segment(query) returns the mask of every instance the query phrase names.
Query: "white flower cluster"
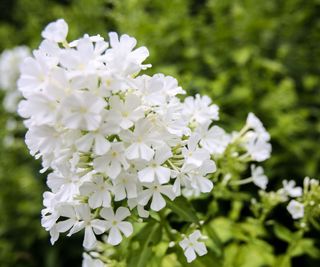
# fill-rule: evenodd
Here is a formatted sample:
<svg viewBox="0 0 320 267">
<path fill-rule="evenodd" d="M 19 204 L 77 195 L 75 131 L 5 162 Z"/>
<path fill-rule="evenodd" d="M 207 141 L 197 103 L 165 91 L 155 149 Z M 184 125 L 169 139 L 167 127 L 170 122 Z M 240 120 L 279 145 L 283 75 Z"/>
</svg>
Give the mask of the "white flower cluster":
<svg viewBox="0 0 320 267">
<path fill-rule="evenodd" d="M 283 197 L 283 199 L 288 200 L 288 198 L 298 198 L 302 196 L 303 195 L 303 191 L 301 187 L 300 186 L 296 186 L 296 182 L 293 180 L 283 180 L 283 188 L 280 189 L 279 192 Z M 298 219 L 303 218 L 304 214 L 304 205 L 298 201 L 294 199 L 292 199 L 287 206 L 287 210 L 291 215 L 293 219 Z"/>
<path fill-rule="evenodd" d="M 158 211 L 165 207 L 167 198 L 172 200 L 181 194 L 182 187 L 195 192 L 210 192 L 214 186 L 207 175 L 216 171 L 215 163 L 211 158 L 211 154 L 222 154 L 230 139 L 219 126 L 210 127 L 213 120 L 218 120 L 218 107 L 211 104 L 209 97 L 187 97 L 183 103 L 175 95 L 185 93 L 173 77 L 157 74 L 151 77 L 137 73 L 151 66 L 142 64 L 149 54 L 146 47 L 135 48 L 137 40 L 127 35 L 119 36 L 113 32 L 109 33 L 109 43 L 100 36 L 85 36 L 75 41 L 68 43 L 66 39 L 68 27 L 64 20 L 59 20 L 48 25 L 42 34 L 44 38 L 39 48 L 33 52 L 33 56 L 26 59 L 21 67 L 21 76 L 18 82 L 19 89 L 25 98 L 19 105 L 19 114 L 24 117 L 27 128 L 26 142 L 33 156 L 42 159 L 43 171 L 49 170 L 53 171 L 48 175 L 47 183 L 51 191 L 44 194 L 44 208 L 42 212 L 42 225 L 50 232 L 52 244 L 58 239 L 60 233 L 68 232 L 68 236 L 84 229 L 85 233 L 83 245 L 88 250 L 96 245 L 96 235 L 106 234 L 108 244 L 116 245 L 120 243 L 123 235 L 127 237 L 134 231 L 129 217 L 135 208 L 141 218 L 148 217 L 148 209 Z"/>
<path fill-rule="evenodd" d="M 20 74 L 19 67 L 21 63 L 26 57 L 30 56 L 30 52 L 28 47 L 24 46 L 19 46 L 12 49 L 6 50 L 0 55 L 0 88 L 5 91 L 5 96 L 3 101 L 3 105 L 6 111 L 11 112 L 11 113 L 16 112 L 18 103 L 21 98 L 21 93 L 17 89 L 16 83 Z"/>
<path fill-rule="evenodd" d="M 243 137 L 244 141 L 243 145 L 253 160 L 260 162 L 265 160 L 269 158 L 271 153 L 271 144 L 269 143 L 270 139 L 270 136 L 259 119 L 252 113 L 249 113 L 246 124 L 245 129 L 246 131 Z"/>
</svg>

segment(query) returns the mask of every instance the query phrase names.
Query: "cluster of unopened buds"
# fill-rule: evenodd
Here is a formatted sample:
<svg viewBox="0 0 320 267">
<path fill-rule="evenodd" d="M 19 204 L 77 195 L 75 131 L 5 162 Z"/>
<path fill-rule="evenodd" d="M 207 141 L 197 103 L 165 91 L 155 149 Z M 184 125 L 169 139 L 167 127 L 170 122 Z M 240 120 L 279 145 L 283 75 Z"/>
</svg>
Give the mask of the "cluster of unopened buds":
<svg viewBox="0 0 320 267">
<path fill-rule="evenodd" d="M 24 97 L 19 106 L 19 114 L 26 119 L 25 124 L 28 129 L 26 136 L 26 142 L 32 155 L 42 159 L 43 171 L 50 170 L 47 181 L 50 191 L 44 193 L 44 208 L 42 212 L 42 225 L 51 235 L 51 243 L 55 242 L 61 233 L 68 232 L 68 237 L 79 231 L 84 230 L 83 246 L 88 250 L 94 248 L 97 242 L 96 236 L 104 234 L 109 244 L 116 245 L 134 232 L 131 221 L 133 214 L 143 219 L 148 217 L 150 209 L 157 212 L 165 207 L 167 201 L 172 201 L 182 194 L 189 196 L 209 192 L 214 188 L 210 176 L 216 171 L 215 158 L 223 154 L 227 146 L 234 141 L 240 143 L 244 151 L 243 157 L 248 157 L 256 161 L 263 161 L 270 156 L 271 148 L 268 135 L 261 123 L 253 114 L 249 115 L 246 126 L 240 133 L 228 134 L 221 128 L 213 123 L 219 119 L 218 108 L 207 96 L 186 97 L 183 102 L 177 96 L 185 93 L 175 78 L 161 74 L 151 76 L 139 75 L 140 71 L 152 67 L 142 62 L 150 55 L 146 47 L 135 48 L 137 40 L 127 35 L 118 36 L 115 32 L 109 33 L 109 43 L 100 36 L 85 36 L 77 40 L 67 43 L 68 24 L 61 19 L 48 25 L 42 33 L 44 39 L 37 50 L 33 51 L 33 56 L 26 59 L 21 66 L 21 76 L 17 84 Z M 198 230 L 180 242 L 189 262 L 197 255 L 206 254 L 205 244 L 197 241 L 201 234 Z M 85 257 L 86 262 L 95 261 L 89 257 Z"/>
</svg>

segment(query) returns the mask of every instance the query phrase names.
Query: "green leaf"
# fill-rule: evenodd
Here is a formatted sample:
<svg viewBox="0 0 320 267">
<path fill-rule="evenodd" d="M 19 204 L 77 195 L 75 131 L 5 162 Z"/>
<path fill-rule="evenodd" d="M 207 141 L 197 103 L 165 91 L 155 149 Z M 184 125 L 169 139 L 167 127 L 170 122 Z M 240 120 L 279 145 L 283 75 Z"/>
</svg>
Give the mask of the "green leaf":
<svg viewBox="0 0 320 267">
<path fill-rule="evenodd" d="M 209 237 L 212 242 L 212 246 L 211 247 L 213 251 L 217 257 L 222 257 L 223 255 L 223 245 L 218 235 L 213 227 L 209 224 L 205 226 L 205 230 Z"/>
<path fill-rule="evenodd" d="M 194 209 L 192 207 L 190 203 L 183 197 L 178 197 L 173 201 L 167 200 L 167 206 L 182 219 L 185 221 L 194 223 L 199 224 L 199 220 Z"/>
<path fill-rule="evenodd" d="M 320 256 L 320 252 L 318 248 L 316 246 L 314 242 L 314 240 L 307 238 L 306 238 L 298 240 L 294 245 L 293 248 L 290 252 L 290 256 L 294 257 L 299 256 L 304 254 L 308 254 L 310 256 L 314 258 L 319 258 Z"/>
<path fill-rule="evenodd" d="M 282 225 L 277 223 L 275 223 L 274 226 L 274 232 L 276 236 L 280 239 L 289 243 L 291 243 L 294 237 L 294 234 L 288 229 Z"/>
<path fill-rule="evenodd" d="M 161 226 L 157 221 L 153 220 L 151 220 L 146 226 L 141 229 L 139 233 L 134 239 L 139 242 L 139 249 L 134 251 L 133 252 L 133 256 L 128 258 L 130 259 L 128 266 L 131 267 L 137 267 L 135 266 L 143 267 L 147 266 L 147 263 L 153 253 L 152 248 L 155 245 L 160 242 L 162 234 L 162 230 Z"/>
</svg>

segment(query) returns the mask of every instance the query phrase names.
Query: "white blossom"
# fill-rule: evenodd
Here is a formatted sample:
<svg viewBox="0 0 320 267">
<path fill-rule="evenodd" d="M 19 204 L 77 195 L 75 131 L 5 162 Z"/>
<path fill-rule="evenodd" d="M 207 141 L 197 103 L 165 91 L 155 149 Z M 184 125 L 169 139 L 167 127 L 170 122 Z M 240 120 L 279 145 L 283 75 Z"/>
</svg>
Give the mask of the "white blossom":
<svg viewBox="0 0 320 267">
<path fill-rule="evenodd" d="M 143 62 L 150 55 L 146 47 L 136 47 L 136 39 L 125 34 L 120 36 L 113 32 L 109 33 L 109 42 L 99 35 L 90 36 L 86 34 L 81 38 L 67 43 L 68 26 L 64 20 L 58 20 L 47 26 L 42 35 L 45 39 L 30 57 L 26 58 L 22 64 L 18 87 L 24 98 L 19 105 L 19 114 L 25 118 L 24 124 L 28 129 L 25 140 L 31 154 L 36 158 L 40 158 L 43 167 L 42 172 L 49 171 L 47 181 L 50 191 L 44 195 L 44 208 L 42 212 L 42 225 L 50 233 L 53 244 L 63 232 L 70 236 L 81 230 L 85 232 L 83 246 L 89 250 L 96 245 L 96 235 L 107 234 L 107 242 L 115 246 L 122 241 L 122 233 L 126 238 L 133 233 L 133 227 L 130 221 L 136 208 L 139 217 L 148 218 L 150 209 L 157 212 L 164 208 L 166 204 L 185 192 L 194 196 L 210 192 L 213 188 L 212 175 L 217 169 L 214 159 L 223 157 L 227 147 L 234 140 L 222 128 L 211 124 L 219 118 L 218 107 L 212 103 L 209 97 L 197 95 L 181 101 L 177 95 L 185 93 L 174 77 L 164 75 L 160 73 L 152 76 L 141 75 L 140 71 L 152 66 Z M 246 132 L 239 134 L 240 145 L 244 147 L 251 158 L 258 161 L 263 160 L 270 156 L 271 148 L 266 137 L 265 130 L 256 120 L 251 118 L 247 124 Z M 197 246 L 184 249 L 188 255 L 205 253 Z M 86 264 L 100 266 L 100 262 L 93 259 L 86 259 Z M 197 240 L 198 235 L 188 237 Z"/>
<path fill-rule="evenodd" d="M 127 237 L 131 235 L 133 231 L 133 229 L 132 224 L 128 222 L 123 220 L 130 215 L 130 211 L 126 208 L 122 207 L 120 207 L 116 210 L 115 214 L 112 208 L 103 208 L 100 212 L 101 217 L 105 219 L 106 219 L 106 230 L 109 230 L 109 234 L 108 237 L 107 242 L 112 245 L 117 245 L 121 242 L 122 238 L 121 233 L 122 233 Z"/>
<path fill-rule="evenodd" d="M 197 255 L 202 256 L 206 254 L 207 254 L 207 249 L 204 243 L 198 240 L 202 238 L 201 232 L 198 230 L 196 230 L 187 237 L 185 237 L 181 242 L 180 240 L 179 244 L 183 250 L 188 262 L 189 263 L 196 259 Z"/>
<path fill-rule="evenodd" d="M 163 196 L 162 195 L 168 196 L 167 197 L 171 200 L 172 200 L 176 197 L 174 193 L 171 185 L 163 185 L 159 184 L 156 180 L 152 183 L 146 183 L 142 184 L 147 188 L 141 192 L 138 197 L 138 203 L 143 206 L 145 206 L 149 201 L 152 197 L 151 205 L 150 206 L 152 210 L 157 211 L 158 211 L 164 208 L 166 204 L 166 202 Z"/>
<path fill-rule="evenodd" d="M 92 249 L 96 244 L 96 239 L 95 234 L 101 234 L 105 232 L 107 225 L 105 221 L 99 219 L 95 219 L 91 213 L 89 206 L 84 204 L 80 204 L 75 206 L 76 207 L 66 205 L 60 207 L 60 215 L 69 219 L 58 222 L 57 227 L 59 232 L 65 232 L 70 230 L 68 236 L 70 236 L 75 233 L 83 229 L 85 230 L 83 245 L 86 249 Z"/>
<path fill-rule="evenodd" d="M 263 161 L 269 158 L 271 153 L 271 146 L 269 142 L 256 133 L 251 131 L 249 131 L 246 135 L 245 137 L 246 141 L 244 145 L 252 159 L 259 162 Z"/>
<path fill-rule="evenodd" d="M 103 177 L 101 176 L 96 176 L 92 179 L 92 183 L 91 181 L 85 182 L 81 185 L 80 190 L 81 194 L 85 196 L 89 196 L 88 201 L 89 206 L 94 209 L 95 209 L 99 207 L 110 207 L 111 205 L 111 196 L 112 186 L 105 182 Z"/>
<path fill-rule="evenodd" d="M 190 122 L 195 122 L 200 124 L 204 124 L 212 120 L 218 120 L 219 116 L 218 112 L 219 110 L 218 106 L 214 105 L 211 104 L 211 99 L 207 96 L 205 96 L 201 97 L 198 93 L 195 98 L 193 97 L 187 97 L 185 100 L 185 106 L 183 112 L 183 114 L 187 117 Z"/>
<path fill-rule="evenodd" d="M 68 31 L 68 26 L 66 22 L 62 19 L 58 19 L 57 21 L 49 23 L 46 27 L 42 33 L 42 37 L 49 40 L 56 42 L 61 42 L 65 41 Z"/>
<path fill-rule="evenodd" d="M 215 125 L 209 129 L 209 124 L 207 123 L 197 128 L 197 132 L 198 132 L 200 136 L 200 140 L 199 144 L 204 148 L 210 152 L 210 154 L 219 155 L 223 154 L 226 148 L 230 142 L 231 140 L 230 136 L 221 128 Z"/>
<path fill-rule="evenodd" d="M 268 182 L 268 178 L 264 173 L 264 171 L 262 167 L 260 166 L 251 165 L 251 176 L 253 180 L 253 183 L 260 188 L 264 190 L 266 189 Z"/>
<path fill-rule="evenodd" d="M 91 257 L 90 256 L 89 254 L 85 253 L 83 253 L 83 258 L 82 267 L 105 267 L 106 265 L 99 259 L 95 259 Z"/>
<path fill-rule="evenodd" d="M 281 193 L 287 196 L 294 197 L 298 197 L 302 196 L 302 188 L 298 186 L 296 186 L 296 182 L 293 180 L 288 180 L 290 181 L 284 180 L 282 181 L 283 185 L 283 188 L 281 189 Z"/>
<path fill-rule="evenodd" d="M 3 51 L 0 56 L 0 89 L 5 90 L 5 96 L 3 101 L 3 105 L 6 111 L 11 112 L 11 113 L 16 112 L 18 103 L 21 98 L 21 92 L 17 91 L 17 86 L 16 84 L 20 74 L 20 66 L 25 58 L 29 57 L 30 53 L 29 48 L 25 46 L 19 46 L 12 49 L 8 49 Z"/>
<path fill-rule="evenodd" d="M 138 172 L 138 176 L 140 181 L 143 182 L 153 182 L 157 177 L 157 181 L 161 184 L 168 183 L 170 179 L 171 170 L 167 167 L 162 166 L 162 165 L 166 160 L 172 156 L 172 154 L 170 150 L 166 148 L 162 148 L 162 149 L 157 150 L 155 154 L 154 159 L 152 160 L 148 163 L 146 168 L 144 168 Z"/>
<path fill-rule="evenodd" d="M 288 211 L 291 215 L 293 219 L 298 219 L 303 218 L 304 214 L 304 205 L 301 203 L 295 200 L 291 200 L 288 205 L 287 208 Z"/>
</svg>

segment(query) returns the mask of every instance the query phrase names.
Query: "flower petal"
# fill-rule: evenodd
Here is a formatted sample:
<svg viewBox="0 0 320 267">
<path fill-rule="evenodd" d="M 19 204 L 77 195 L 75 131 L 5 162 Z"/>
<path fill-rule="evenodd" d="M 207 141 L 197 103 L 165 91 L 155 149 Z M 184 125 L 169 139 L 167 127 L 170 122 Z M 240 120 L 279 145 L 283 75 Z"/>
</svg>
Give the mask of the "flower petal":
<svg viewBox="0 0 320 267">
<path fill-rule="evenodd" d="M 91 249 L 95 246 L 96 242 L 96 238 L 92 229 L 90 226 L 87 226 L 85 229 L 85 231 L 83 245 L 86 249 Z"/>
<path fill-rule="evenodd" d="M 119 224 L 117 225 L 121 232 L 127 237 L 131 235 L 133 231 L 133 228 L 131 223 L 127 222 L 119 222 L 121 223 L 117 223 Z"/>
<path fill-rule="evenodd" d="M 123 207 L 119 207 L 116 212 L 115 217 L 118 221 L 121 221 L 127 217 L 130 216 L 131 213 L 130 212 L 128 208 Z"/>
<path fill-rule="evenodd" d="M 113 245 L 117 245 L 122 241 L 122 237 L 120 232 L 118 228 L 116 227 L 111 227 L 107 241 L 109 244 Z"/>
<path fill-rule="evenodd" d="M 160 193 L 159 192 L 155 192 L 154 191 L 151 205 L 151 209 L 155 211 L 159 211 L 160 210 L 164 207 L 165 207 L 166 203 L 164 199 Z"/>
<path fill-rule="evenodd" d="M 103 208 L 100 212 L 100 216 L 104 218 L 109 221 L 111 221 L 115 219 L 114 213 L 112 208 Z"/>
<path fill-rule="evenodd" d="M 149 167 L 148 167 L 146 168 L 145 168 L 138 172 L 138 176 L 140 181 L 143 182 L 153 182 L 154 180 L 155 172 L 153 168 Z"/>
</svg>

